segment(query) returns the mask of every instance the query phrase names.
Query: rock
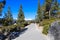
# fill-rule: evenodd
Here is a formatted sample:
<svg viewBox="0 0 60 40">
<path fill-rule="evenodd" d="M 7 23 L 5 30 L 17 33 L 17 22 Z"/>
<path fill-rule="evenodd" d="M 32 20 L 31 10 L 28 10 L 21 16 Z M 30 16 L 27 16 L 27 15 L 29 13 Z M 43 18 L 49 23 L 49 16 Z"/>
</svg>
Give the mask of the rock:
<svg viewBox="0 0 60 40">
<path fill-rule="evenodd" d="M 50 26 L 50 27 L 48 31 L 49 37 L 50 35 L 51 40 L 60 40 L 60 24 L 59 23 L 60 21 L 57 21 L 53 22 Z M 53 37 L 53 38 L 52 39 L 52 37 Z"/>
</svg>

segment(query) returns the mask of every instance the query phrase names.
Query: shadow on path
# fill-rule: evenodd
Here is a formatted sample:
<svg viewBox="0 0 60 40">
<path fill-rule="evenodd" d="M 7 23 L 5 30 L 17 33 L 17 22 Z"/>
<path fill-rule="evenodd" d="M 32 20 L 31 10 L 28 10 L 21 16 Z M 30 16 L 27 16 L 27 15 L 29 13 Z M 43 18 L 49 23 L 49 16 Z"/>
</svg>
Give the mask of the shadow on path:
<svg viewBox="0 0 60 40">
<path fill-rule="evenodd" d="M 11 32 L 8 39 L 10 40 L 14 39 L 18 37 L 22 34 L 26 32 L 25 31 L 29 28 L 25 28 L 20 31 L 18 32 Z"/>
<path fill-rule="evenodd" d="M 25 28 L 21 30 L 20 33 L 21 34 L 25 33 L 25 31 L 29 28 Z"/>
</svg>

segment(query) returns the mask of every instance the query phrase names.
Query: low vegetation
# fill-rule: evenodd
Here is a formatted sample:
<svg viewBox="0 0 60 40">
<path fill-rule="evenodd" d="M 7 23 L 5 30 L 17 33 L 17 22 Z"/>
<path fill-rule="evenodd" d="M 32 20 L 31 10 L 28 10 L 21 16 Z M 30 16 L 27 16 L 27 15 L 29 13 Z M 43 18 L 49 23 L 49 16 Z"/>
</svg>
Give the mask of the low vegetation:
<svg viewBox="0 0 60 40">
<path fill-rule="evenodd" d="M 25 19 L 24 13 L 22 9 L 22 5 L 20 5 L 20 8 L 18 14 L 17 20 L 14 20 L 11 12 L 10 6 L 8 6 L 8 9 L 7 12 L 5 12 L 4 17 L 0 19 L 0 24 L 3 24 L 0 26 L 0 31 L 2 31 L 3 32 L 3 30 L 10 31 L 10 30 L 15 31 L 13 29 L 17 29 L 18 30 L 19 28 L 21 28 L 20 31 L 23 28 L 28 25 L 28 22 L 27 22 L 24 20 Z M 18 28 L 18 29 L 17 28 Z"/>
<path fill-rule="evenodd" d="M 40 26 L 43 26 L 43 29 L 42 33 L 46 35 L 48 34 L 48 31 L 51 24 L 52 23 L 57 20 L 60 20 L 59 18 L 55 19 L 57 18 L 53 18 L 49 19 L 43 19 L 45 20 L 41 21 Z"/>
<path fill-rule="evenodd" d="M 56 20 L 60 20 L 60 11 L 59 10 L 60 10 L 60 7 L 59 8 L 58 1 L 56 0 L 55 1 L 52 1 L 52 0 L 46 0 L 45 3 L 42 7 L 40 6 L 40 0 L 38 0 L 38 9 L 37 9 L 37 15 L 36 15 L 36 19 L 35 19 L 36 22 L 37 23 L 39 24 L 39 26 L 43 26 L 43 32 L 42 33 L 46 35 L 48 34 L 48 30 L 52 22 L 56 21 Z M 53 2 L 54 2 L 54 3 Z M 53 5 L 52 5 L 53 4 Z"/>
</svg>

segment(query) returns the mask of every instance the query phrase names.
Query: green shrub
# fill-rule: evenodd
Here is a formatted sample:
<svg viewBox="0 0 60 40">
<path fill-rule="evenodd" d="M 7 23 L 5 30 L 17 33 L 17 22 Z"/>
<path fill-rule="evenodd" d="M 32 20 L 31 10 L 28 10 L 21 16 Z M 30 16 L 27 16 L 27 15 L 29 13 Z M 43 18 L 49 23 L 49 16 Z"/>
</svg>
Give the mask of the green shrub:
<svg viewBox="0 0 60 40">
<path fill-rule="evenodd" d="M 43 29 L 42 33 L 46 35 L 48 34 L 49 25 L 45 25 Z"/>
<path fill-rule="evenodd" d="M 55 21 L 55 19 L 51 18 L 53 19 L 46 19 L 43 21 L 42 22 L 42 26 L 44 26 L 43 31 L 42 33 L 46 35 L 48 34 L 49 26 L 51 23 Z"/>
</svg>

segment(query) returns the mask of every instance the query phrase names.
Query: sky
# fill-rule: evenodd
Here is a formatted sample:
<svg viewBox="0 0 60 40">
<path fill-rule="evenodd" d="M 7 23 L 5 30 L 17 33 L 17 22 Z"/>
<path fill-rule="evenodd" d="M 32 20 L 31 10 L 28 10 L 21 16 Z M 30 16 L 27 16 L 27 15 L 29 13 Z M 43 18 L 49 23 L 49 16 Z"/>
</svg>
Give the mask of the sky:
<svg viewBox="0 0 60 40">
<path fill-rule="evenodd" d="M 26 20 L 36 19 L 35 18 L 35 17 L 37 13 L 38 4 L 38 0 L 6 0 L 6 4 L 3 10 L 3 13 L 2 14 L 3 16 L 1 16 L 0 17 L 3 17 L 4 16 L 4 13 L 7 12 L 8 8 L 9 5 L 11 7 L 11 11 L 14 19 L 18 18 L 17 17 L 20 6 L 20 4 L 22 4 L 24 15 Z M 44 0 L 40 0 L 40 5 L 42 6 L 43 5 L 45 1 Z M 57 1 L 60 2 L 60 0 Z"/>
</svg>

